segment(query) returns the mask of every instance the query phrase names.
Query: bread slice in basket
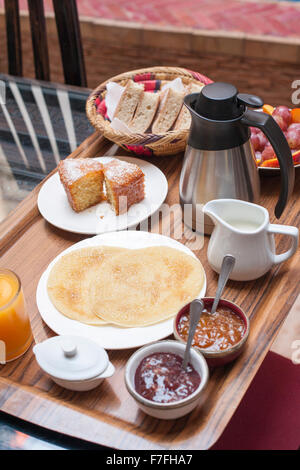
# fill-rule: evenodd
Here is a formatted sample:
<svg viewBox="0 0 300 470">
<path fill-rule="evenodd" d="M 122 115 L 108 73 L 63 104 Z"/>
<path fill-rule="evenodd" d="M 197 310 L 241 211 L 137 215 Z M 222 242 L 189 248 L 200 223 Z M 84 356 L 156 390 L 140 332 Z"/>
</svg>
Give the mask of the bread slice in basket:
<svg viewBox="0 0 300 470">
<path fill-rule="evenodd" d="M 142 133 L 146 132 L 151 125 L 157 110 L 160 98 L 160 94 L 151 92 L 144 92 L 141 96 L 134 116 L 131 122 L 129 123 L 129 127 L 132 132 Z"/>
<path fill-rule="evenodd" d="M 189 129 L 191 124 L 191 114 L 187 107 L 183 105 L 174 126 L 174 130 L 185 129 Z M 187 95 L 193 93 L 200 93 L 204 85 L 201 86 L 194 83 L 190 83 L 187 88 L 187 92 L 184 94 Z"/>
<path fill-rule="evenodd" d="M 154 122 L 152 126 L 152 132 L 155 134 L 161 134 L 166 132 L 171 129 L 179 113 L 183 103 L 184 92 L 178 92 L 171 88 L 168 88 L 161 93 L 161 102 L 160 107 Z"/>
<path fill-rule="evenodd" d="M 144 85 L 133 82 L 133 80 L 129 80 L 122 94 L 114 114 L 114 118 L 117 118 L 125 123 L 129 123 L 132 119 L 140 99 L 144 91 Z"/>
</svg>

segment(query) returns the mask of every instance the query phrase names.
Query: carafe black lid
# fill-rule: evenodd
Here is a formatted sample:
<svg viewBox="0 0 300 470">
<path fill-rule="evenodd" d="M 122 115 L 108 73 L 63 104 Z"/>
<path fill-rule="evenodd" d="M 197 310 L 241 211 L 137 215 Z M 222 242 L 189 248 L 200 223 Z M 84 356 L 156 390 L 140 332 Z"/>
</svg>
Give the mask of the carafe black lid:
<svg viewBox="0 0 300 470">
<path fill-rule="evenodd" d="M 185 96 L 184 103 L 191 112 L 192 120 L 188 142 L 190 146 L 198 149 L 207 150 L 222 150 L 236 147 L 244 144 L 250 138 L 250 131 L 248 127 L 242 123 L 242 119 L 248 107 L 253 108 L 258 108 L 263 106 L 263 102 L 261 98 L 257 96 L 243 93 L 239 93 L 234 85 L 221 82 L 214 82 L 203 87 L 200 93 L 195 93 Z"/>
<path fill-rule="evenodd" d="M 238 91 L 234 85 L 222 82 L 215 82 L 205 86 L 198 95 L 194 107 L 195 112 L 204 117 L 209 119 L 218 121 L 231 120 L 235 119 L 242 115 L 245 109 L 245 106 L 255 107 L 261 107 L 263 104 L 262 100 L 257 96 L 244 94 L 239 94 Z"/>
</svg>

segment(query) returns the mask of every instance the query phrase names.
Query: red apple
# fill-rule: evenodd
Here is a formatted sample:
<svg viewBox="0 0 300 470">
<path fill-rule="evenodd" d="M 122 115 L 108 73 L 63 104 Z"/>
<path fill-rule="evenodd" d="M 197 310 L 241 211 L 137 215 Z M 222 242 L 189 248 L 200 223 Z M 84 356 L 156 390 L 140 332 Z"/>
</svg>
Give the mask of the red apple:
<svg viewBox="0 0 300 470">
<path fill-rule="evenodd" d="M 288 126 L 287 122 L 284 119 L 281 115 L 274 115 L 274 112 L 272 116 L 282 130 L 285 131 L 287 130 Z"/>
<path fill-rule="evenodd" d="M 258 131 L 260 132 L 256 134 L 258 137 L 260 141 L 260 146 L 258 150 L 263 151 L 265 147 L 268 143 L 269 142 L 267 138 L 263 132 L 262 131 Z"/>
<path fill-rule="evenodd" d="M 251 134 L 250 141 L 251 139 L 252 148 L 253 146 L 254 151 L 259 151 L 261 148 L 261 142 L 259 136 L 256 134 Z"/>
<path fill-rule="evenodd" d="M 280 106 L 276 107 L 272 114 L 272 117 L 275 118 L 275 116 L 280 116 L 286 124 L 287 127 L 291 124 L 292 120 L 292 115 L 290 109 L 286 106 Z"/>
<path fill-rule="evenodd" d="M 286 137 L 287 140 L 290 148 L 292 149 L 296 149 L 300 148 L 300 128 L 291 128 L 293 129 L 288 129 Z"/>
<path fill-rule="evenodd" d="M 288 131 L 291 130 L 300 129 L 300 123 L 293 123 L 288 127 Z"/>
<path fill-rule="evenodd" d="M 276 156 L 273 147 L 270 145 L 267 145 L 262 153 L 261 159 L 262 163 L 263 161 L 271 159 L 276 158 Z"/>
</svg>

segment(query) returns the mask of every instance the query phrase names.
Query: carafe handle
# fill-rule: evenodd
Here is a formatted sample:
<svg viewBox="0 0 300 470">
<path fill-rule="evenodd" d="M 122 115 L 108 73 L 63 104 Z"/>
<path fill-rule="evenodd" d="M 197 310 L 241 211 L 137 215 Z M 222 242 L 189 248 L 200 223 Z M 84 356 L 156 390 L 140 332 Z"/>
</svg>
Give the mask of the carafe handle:
<svg viewBox="0 0 300 470">
<path fill-rule="evenodd" d="M 281 186 L 279 198 L 275 208 L 275 216 L 279 219 L 293 190 L 294 185 L 295 173 L 291 151 L 287 141 L 281 129 L 274 119 L 269 115 L 263 112 L 254 111 L 250 109 L 247 109 L 241 119 L 241 122 L 246 125 L 256 127 L 262 130 L 265 134 L 273 147 L 279 162 L 281 174 Z"/>
<path fill-rule="evenodd" d="M 274 234 L 278 234 L 287 235 L 292 237 L 292 244 L 291 248 L 287 251 L 281 254 L 274 254 L 273 264 L 279 264 L 289 259 L 296 251 L 298 247 L 299 233 L 298 228 L 292 226 L 288 226 L 276 224 L 269 224 L 267 229 L 268 233 Z"/>
</svg>

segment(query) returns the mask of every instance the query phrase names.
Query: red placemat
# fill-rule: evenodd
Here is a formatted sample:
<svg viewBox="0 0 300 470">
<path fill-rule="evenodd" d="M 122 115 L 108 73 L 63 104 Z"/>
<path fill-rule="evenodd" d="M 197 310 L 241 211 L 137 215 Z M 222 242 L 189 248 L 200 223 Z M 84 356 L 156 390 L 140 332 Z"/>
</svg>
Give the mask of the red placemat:
<svg viewBox="0 0 300 470">
<path fill-rule="evenodd" d="M 289 360 L 277 354 L 269 352 L 238 408 L 221 437 L 211 449 L 216 450 L 294 450 L 299 448 L 300 442 L 300 365 L 295 365 Z"/>
</svg>

